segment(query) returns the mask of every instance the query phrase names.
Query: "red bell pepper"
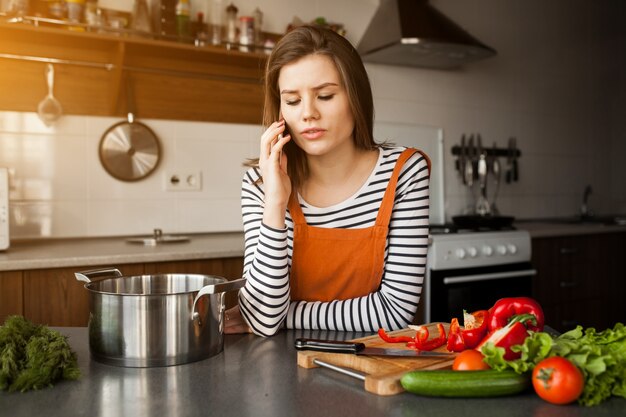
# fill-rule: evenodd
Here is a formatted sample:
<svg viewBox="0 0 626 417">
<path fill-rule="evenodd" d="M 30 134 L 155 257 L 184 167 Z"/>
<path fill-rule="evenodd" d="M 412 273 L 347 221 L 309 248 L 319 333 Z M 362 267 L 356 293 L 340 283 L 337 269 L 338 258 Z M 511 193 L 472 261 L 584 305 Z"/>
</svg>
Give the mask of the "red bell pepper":
<svg viewBox="0 0 626 417">
<path fill-rule="evenodd" d="M 403 343 L 414 342 L 415 338 L 407 336 L 391 336 L 387 334 L 383 328 L 378 329 L 378 334 L 381 339 L 388 343 Z"/>
<path fill-rule="evenodd" d="M 441 323 L 437 323 L 438 336 L 430 340 L 429 339 L 429 333 L 428 329 L 424 326 L 420 326 L 417 330 L 416 336 L 414 341 L 407 343 L 407 346 L 413 348 L 420 350 L 427 351 L 433 350 L 441 346 L 445 345 L 447 339 L 445 329 Z"/>
<path fill-rule="evenodd" d="M 452 318 L 447 343 L 447 347 L 448 351 L 460 352 L 467 349 L 475 348 L 483 339 L 487 333 L 488 329 L 488 324 L 489 312 L 486 310 L 480 310 L 470 314 L 464 311 L 464 325 L 461 329 L 457 318 Z"/>
<path fill-rule="evenodd" d="M 542 309 L 538 302 L 531 298 L 527 297 L 519 297 L 515 298 L 503 298 L 497 301 L 490 310 L 489 327 L 490 332 L 504 327 L 516 316 L 528 314 L 535 316 L 527 319 L 524 323 L 528 329 L 535 332 L 542 331 L 544 326 L 544 314 Z"/>
<path fill-rule="evenodd" d="M 505 326 L 491 331 L 475 349 L 480 351 L 483 346 L 488 343 L 493 343 L 496 347 L 501 347 L 505 349 L 504 360 L 511 360 L 521 357 L 521 352 L 513 352 L 510 347 L 522 344 L 528 335 L 528 330 L 524 324 L 526 322 L 530 320 L 532 321 L 533 316 L 529 314 L 517 316 Z"/>
</svg>

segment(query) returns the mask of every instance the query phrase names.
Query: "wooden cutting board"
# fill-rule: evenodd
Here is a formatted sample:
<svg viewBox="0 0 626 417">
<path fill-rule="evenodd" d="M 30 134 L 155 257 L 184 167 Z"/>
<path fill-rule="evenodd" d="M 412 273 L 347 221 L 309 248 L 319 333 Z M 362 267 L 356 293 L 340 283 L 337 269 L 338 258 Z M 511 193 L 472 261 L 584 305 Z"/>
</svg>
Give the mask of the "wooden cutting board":
<svg viewBox="0 0 626 417">
<path fill-rule="evenodd" d="M 319 367 L 313 360 L 318 360 L 336 366 L 365 373 L 365 390 L 374 394 L 387 396 L 405 392 L 400 383 L 400 379 L 404 373 L 412 370 L 447 369 L 451 368 L 454 358 L 436 357 L 409 358 L 397 357 L 374 356 L 306 351 L 297 351 L 297 365 L 304 368 L 312 368 Z M 369 347 L 398 348 L 407 348 L 403 343 L 386 343 L 377 335 L 374 335 L 353 340 L 364 343 Z M 388 333 L 393 336 L 398 336 L 402 335 L 414 337 L 416 332 L 411 329 L 404 329 Z M 438 334 L 435 322 L 427 325 L 429 332 L 433 336 Z M 435 351 L 447 352 L 445 345 Z M 444 324 L 447 333 L 449 324 Z"/>
</svg>

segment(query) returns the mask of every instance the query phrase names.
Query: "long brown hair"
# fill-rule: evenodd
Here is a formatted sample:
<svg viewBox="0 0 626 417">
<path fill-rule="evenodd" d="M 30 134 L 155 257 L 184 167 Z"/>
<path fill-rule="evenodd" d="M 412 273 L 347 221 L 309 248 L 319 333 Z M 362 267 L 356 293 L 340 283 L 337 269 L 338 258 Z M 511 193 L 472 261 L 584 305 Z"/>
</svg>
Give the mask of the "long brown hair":
<svg viewBox="0 0 626 417">
<path fill-rule="evenodd" d="M 373 136 L 373 122 L 374 116 L 373 99 L 369 79 L 362 61 L 355 48 L 342 36 L 330 30 L 316 26 L 305 25 L 295 28 L 280 39 L 273 50 L 267 61 L 264 80 L 265 88 L 265 95 L 263 123 L 265 129 L 280 117 L 280 93 L 278 83 L 279 74 L 283 66 L 309 55 L 316 54 L 328 56 L 334 63 L 340 75 L 341 82 L 346 91 L 354 119 L 353 139 L 357 148 L 369 150 L 379 148 L 379 144 L 375 143 Z M 285 146 L 284 150 L 288 158 L 288 173 L 296 189 L 308 176 L 308 169 L 306 155 L 292 140 Z M 258 158 L 251 165 L 258 164 Z"/>
</svg>

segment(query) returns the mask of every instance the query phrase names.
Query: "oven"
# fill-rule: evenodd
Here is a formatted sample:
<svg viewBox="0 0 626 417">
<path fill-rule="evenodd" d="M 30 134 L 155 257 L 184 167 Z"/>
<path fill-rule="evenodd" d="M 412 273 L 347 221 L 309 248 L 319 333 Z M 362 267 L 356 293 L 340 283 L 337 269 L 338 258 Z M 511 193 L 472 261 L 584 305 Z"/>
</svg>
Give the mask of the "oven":
<svg viewBox="0 0 626 417">
<path fill-rule="evenodd" d="M 454 316 L 462 322 L 463 310 L 470 312 L 491 307 L 499 299 L 505 297 L 532 296 L 532 279 L 536 273 L 531 264 L 531 240 L 528 232 L 517 230 L 473 232 L 442 234 L 431 234 L 431 241 L 428 256 L 426 278 L 423 301 L 423 312 L 424 322 L 449 322 Z"/>
</svg>

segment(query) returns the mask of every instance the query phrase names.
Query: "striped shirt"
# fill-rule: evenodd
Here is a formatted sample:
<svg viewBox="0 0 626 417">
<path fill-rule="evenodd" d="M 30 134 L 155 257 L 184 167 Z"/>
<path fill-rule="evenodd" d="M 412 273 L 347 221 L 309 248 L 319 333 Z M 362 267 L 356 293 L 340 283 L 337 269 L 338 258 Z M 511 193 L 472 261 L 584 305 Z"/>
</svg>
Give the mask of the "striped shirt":
<svg viewBox="0 0 626 417">
<path fill-rule="evenodd" d="M 261 173 L 255 168 L 248 169 L 243 178 L 241 199 L 245 244 L 244 275 L 248 280 L 239 293 L 239 304 L 242 315 L 255 334 L 263 336 L 271 336 L 284 326 L 288 328 L 376 332 L 380 327 L 390 330 L 403 328 L 412 322 L 419 302 L 424 279 L 428 240 L 429 194 L 429 176 L 426 158 L 417 153 L 410 157 L 401 170 L 396 191 L 385 252 L 385 263 L 381 284 L 378 290 L 363 297 L 328 302 L 312 301 L 291 301 L 289 279 L 293 242 L 293 222 L 288 209 L 284 229 L 272 228 L 262 223 L 264 200 L 263 183 L 257 183 Z M 343 202 L 324 208 L 314 207 L 299 199 L 305 219 L 310 226 L 333 228 L 364 228 L 373 226 L 394 166 L 404 147 L 381 148 L 375 169 L 359 191 Z"/>
</svg>

